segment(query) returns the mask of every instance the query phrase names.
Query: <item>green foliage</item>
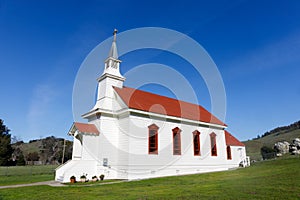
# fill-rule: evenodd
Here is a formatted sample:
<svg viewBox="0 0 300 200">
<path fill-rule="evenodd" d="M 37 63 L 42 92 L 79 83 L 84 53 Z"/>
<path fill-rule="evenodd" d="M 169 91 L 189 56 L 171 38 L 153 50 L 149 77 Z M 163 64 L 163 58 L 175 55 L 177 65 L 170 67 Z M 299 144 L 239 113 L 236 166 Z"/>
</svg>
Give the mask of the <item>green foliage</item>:
<svg viewBox="0 0 300 200">
<path fill-rule="evenodd" d="M 64 163 L 70 159 L 72 159 L 72 152 L 73 146 L 73 142 L 66 140 L 65 143 L 65 151 L 63 163 L 64 161 Z M 57 154 L 57 159 L 60 163 L 62 161 L 63 153 L 63 144 L 64 144 L 63 140 L 61 140 L 60 147 L 60 148 Z"/>
<path fill-rule="evenodd" d="M 39 160 L 39 156 L 37 152 L 32 152 L 28 154 L 27 155 L 26 157 L 27 161 L 38 161 Z"/>
<path fill-rule="evenodd" d="M 58 145 L 59 141 L 53 136 L 49 137 L 48 137 L 42 140 L 42 143 L 40 153 L 41 157 L 45 164 L 46 163 L 50 163 L 57 160 L 59 156 L 59 151 L 61 151 L 60 145 Z"/>
<path fill-rule="evenodd" d="M 80 184 L 71 184 L 65 187 L 36 186 L 11 189 L 2 189 L 0 198 L 7 199 L 56 199 L 120 199 L 183 199 L 264 199 L 300 199 L 300 172 L 299 174 L 300 159 L 295 157 L 288 159 L 278 159 L 269 161 L 257 162 L 252 167 L 229 171 L 183 176 L 178 176 L 126 182 L 113 184 L 105 184 L 101 185 L 102 181 L 92 185 Z"/>
<path fill-rule="evenodd" d="M 26 164 L 23 152 L 22 151 L 19 147 L 20 146 L 13 146 L 14 150 L 13 155 L 12 153 L 12 158 L 14 161 L 14 165 L 21 166 L 25 165 Z"/>
<path fill-rule="evenodd" d="M 0 166 L 6 166 L 10 164 L 12 154 L 13 150 L 11 146 L 11 135 L 9 134 L 10 130 L 5 126 L 2 119 L 0 119 Z"/>
<path fill-rule="evenodd" d="M 20 154 L 18 158 L 17 159 L 16 165 L 19 166 L 24 166 L 26 164 L 25 159 L 23 154 Z"/>
<path fill-rule="evenodd" d="M 272 148 L 265 146 L 264 145 L 261 149 L 261 153 L 263 160 L 270 159 L 272 159 L 276 157 L 276 151 Z"/>
</svg>

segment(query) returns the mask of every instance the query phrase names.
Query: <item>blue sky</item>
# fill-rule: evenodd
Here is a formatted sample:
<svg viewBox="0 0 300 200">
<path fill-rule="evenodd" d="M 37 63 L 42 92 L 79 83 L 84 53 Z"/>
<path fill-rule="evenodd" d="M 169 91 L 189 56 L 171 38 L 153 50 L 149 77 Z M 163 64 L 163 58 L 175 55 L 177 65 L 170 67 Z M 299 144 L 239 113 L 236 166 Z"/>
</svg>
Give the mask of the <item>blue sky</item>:
<svg viewBox="0 0 300 200">
<path fill-rule="evenodd" d="M 0 108 L 0 117 L 11 130 L 11 134 L 25 141 L 52 135 L 68 138 L 67 132 L 73 122 L 72 109 L 72 94 L 73 86 L 78 69 L 85 58 L 99 43 L 111 36 L 113 29 L 117 28 L 120 32 L 139 27 L 162 27 L 175 30 L 188 35 L 204 47 L 216 64 L 223 78 L 227 97 L 227 110 L 225 122 L 229 125 L 228 130 L 241 140 L 247 140 L 278 126 L 285 125 L 299 120 L 300 106 L 300 70 L 299 66 L 300 62 L 300 2 L 296 0 L 284 1 L 246 1 L 236 0 L 188 1 L 107 1 L 16 1 L 0 0 L 0 67 L 1 71 L 0 88 L 1 93 Z M 123 74 L 133 66 L 151 61 L 170 65 L 174 64 L 174 68 L 180 68 L 175 65 L 189 65 L 168 53 L 151 50 L 130 53 L 122 57 L 121 69 Z M 204 84 L 200 84 L 197 96 L 202 105 L 210 110 L 209 96 Z M 162 88 L 156 85 L 146 88 L 153 92 L 172 96 L 167 88 Z M 193 83 L 193 72 L 187 68 L 181 71 Z"/>
</svg>

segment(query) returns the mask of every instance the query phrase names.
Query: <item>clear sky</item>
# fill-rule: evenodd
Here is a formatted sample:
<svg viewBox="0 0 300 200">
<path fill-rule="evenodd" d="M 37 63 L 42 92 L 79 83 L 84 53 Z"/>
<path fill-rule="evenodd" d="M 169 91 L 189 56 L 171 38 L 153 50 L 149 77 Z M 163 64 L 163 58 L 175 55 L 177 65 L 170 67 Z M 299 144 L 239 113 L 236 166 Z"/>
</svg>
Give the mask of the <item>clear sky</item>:
<svg viewBox="0 0 300 200">
<path fill-rule="evenodd" d="M 26 141 L 52 135 L 71 139 L 66 135 L 73 121 L 72 110 L 72 93 L 74 81 L 78 70 L 85 57 L 101 42 L 111 36 L 113 29 L 117 28 L 120 32 L 139 27 L 162 27 L 175 30 L 188 35 L 204 47 L 216 64 L 223 78 L 227 97 L 227 110 L 225 123 L 229 125 L 228 130 L 240 140 L 247 140 L 278 126 L 285 125 L 299 120 L 300 106 L 300 1 L 296 0 L 278 0 L 274 1 L 258 0 L 245 1 L 241 0 L 183 1 L 120 1 L 107 0 L 103 1 L 20 1 L 0 0 L 0 89 L 1 93 L 0 108 L 0 117 L 11 130 L 11 134 Z M 122 56 L 121 69 L 123 74 L 133 66 L 152 60 L 165 64 L 166 60 L 172 59 L 172 55 L 156 51 L 145 52 L 141 51 Z M 199 86 L 199 96 L 202 105 L 210 110 L 209 96 L 200 93 L 207 93 L 204 84 Z M 150 91 L 164 95 L 168 95 L 168 90 L 153 86 Z M 188 70 L 184 74 L 193 81 L 193 73 Z M 138 64 L 134 59 L 138 57 Z"/>
</svg>

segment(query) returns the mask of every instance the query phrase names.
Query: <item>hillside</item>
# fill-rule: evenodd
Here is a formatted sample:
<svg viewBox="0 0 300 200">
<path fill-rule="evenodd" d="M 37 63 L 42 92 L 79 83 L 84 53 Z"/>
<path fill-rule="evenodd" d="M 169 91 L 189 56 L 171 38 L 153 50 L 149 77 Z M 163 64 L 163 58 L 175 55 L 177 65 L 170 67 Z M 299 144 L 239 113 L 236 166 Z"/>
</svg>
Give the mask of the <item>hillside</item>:
<svg viewBox="0 0 300 200">
<path fill-rule="evenodd" d="M 291 143 L 293 139 L 298 138 L 300 138 L 300 127 L 296 126 L 291 126 L 296 124 L 298 125 L 300 121 L 298 121 L 288 126 L 280 127 L 274 129 L 262 135 L 262 137 L 243 142 L 246 146 L 247 155 L 249 155 L 252 161 L 253 160 L 260 160 L 262 159 L 260 151 L 261 147 L 266 146 L 272 148 L 273 148 L 275 143 L 278 142 L 286 141 L 290 143 Z"/>
<path fill-rule="evenodd" d="M 16 160 L 20 159 L 22 157 L 24 158 L 27 164 L 34 164 L 32 163 L 41 164 L 57 164 L 61 163 L 62 159 L 63 152 L 64 146 L 64 139 L 60 138 L 56 138 L 53 136 L 49 137 L 47 137 L 42 139 L 32 140 L 27 143 L 20 141 L 12 145 L 14 149 L 14 153 L 13 153 Z M 66 161 L 71 158 L 72 154 L 72 142 L 67 140 L 66 139 L 65 146 L 65 150 L 64 161 Z"/>
</svg>

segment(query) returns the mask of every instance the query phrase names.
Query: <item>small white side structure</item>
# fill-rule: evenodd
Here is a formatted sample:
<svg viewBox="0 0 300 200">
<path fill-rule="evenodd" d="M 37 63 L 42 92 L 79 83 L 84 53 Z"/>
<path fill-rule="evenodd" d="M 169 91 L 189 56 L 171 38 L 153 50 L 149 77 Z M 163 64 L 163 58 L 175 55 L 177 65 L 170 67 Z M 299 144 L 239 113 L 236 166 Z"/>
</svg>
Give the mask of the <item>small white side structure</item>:
<svg viewBox="0 0 300 200">
<path fill-rule="evenodd" d="M 106 179 L 136 179 L 198 173 L 224 170 L 249 165 L 244 145 L 225 130 L 227 126 L 201 106 L 123 86 L 125 79 L 120 73 L 119 67 L 121 62 L 118 58 L 116 42 L 116 30 L 108 59 L 105 60 L 105 68 L 103 74 L 98 79 L 98 92 L 97 101 L 93 109 L 82 116 L 88 120 L 88 124 L 75 122 L 70 129 L 69 133 L 74 139 L 72 160 L 57 168 L 55 180 L 68 183 L 73 175 L 78 179 L 83 174 L 87 174 L 87 179 L 104 174 Z"/>
</svg>

